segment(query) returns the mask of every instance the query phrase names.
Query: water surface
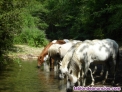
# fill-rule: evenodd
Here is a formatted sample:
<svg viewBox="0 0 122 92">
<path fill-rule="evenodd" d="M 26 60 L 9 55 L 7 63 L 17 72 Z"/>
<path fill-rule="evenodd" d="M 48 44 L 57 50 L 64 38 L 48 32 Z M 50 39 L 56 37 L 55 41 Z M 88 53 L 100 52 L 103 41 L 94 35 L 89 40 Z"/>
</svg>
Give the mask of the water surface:
<svg viewBox="0 0 122 92">
<path fill-rule="evenodd" d="M 7 64 L 5 68 L 1 68 L 0 66 L 0 92 L 66 92 L 66 80 L 58 80 L 54 71 L 49 72 L 49 66 L 46 65 L 46 63 L 40 68 L 42 69 L 37 69 L 37 61 L 33 61 L 32 60 L 28 61 L 21 61 L 18 63 L 14 61 L 10 62 L 10 64 Z M 119 69 L 119 72 L 117 74 L 117 81 L 122 88 L 122 82 L 121 80 L 122 76 L 122 69 Z M 102 85 L 102 83 L 98 83 L 102 80 L 98 77 L 98 81 L 96 77 L 95 80 L 95 86 L 111 86 L 111 82 L 109 82 L 105 85 Z M 112 92 L 114 91 L 110 91 L 108 92 Z M 109 77 L 108 81 L 110 79 Z M 122 68 L 121 66 L 120 68 Z"/>
<path fill-rule="evenodd" d="M 21 61 L 20 64 L 19 64 L 15 62 L 13 62 L 7 65 L 4 69 L 0 70 L 0 92 L 65 92 L 65 89 L 66 85 L 65 80 L 60 80 L 56 79 L 55 73 L 53 72 L 54 71 L 50 72 L 44 69 L 43 68 L 39 69 L 36 68 L 37 62 L 38 61 L 33 61 L 29 60 L 31 61 Z"/>
</svg>

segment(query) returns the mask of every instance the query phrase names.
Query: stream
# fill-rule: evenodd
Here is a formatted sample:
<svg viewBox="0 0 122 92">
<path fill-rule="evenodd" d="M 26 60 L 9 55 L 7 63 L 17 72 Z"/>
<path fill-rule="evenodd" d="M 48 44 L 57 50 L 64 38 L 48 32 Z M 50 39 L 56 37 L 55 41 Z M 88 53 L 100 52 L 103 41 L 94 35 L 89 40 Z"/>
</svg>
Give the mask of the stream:
<svg viewBox="0 0 122 92">
<path fill-rule="evenodd" d="M 36 68 L 37 62 L 38 61 L 21 61 L 19 64 L 15 62 L 10 62 L 12 63 L 8 64 L 7 65 L 4 69 L 0 70 L 0 92 L 65 92 L 66 90 L 66 85 L 65 80 L 60 80 L 56 79 L 56 77 L 54 71 L 51 71 L 51 72 L 47 70 L 44 70 L 47 68 L 42 67 L 44 68 L 38 69 Z"/>
<path fill-rule="evenodd" d="M 35 66 L 37 66 L 37 61 L 35 60 L 23 61 L 19 60 L 19 62 L 13 61 L 10 62 L 3 68 L 2 69 L 0 65 L 0 92 L 66 92 L 66 79 L 62 80 L 58 80 L 56 77 L 56 73 L 53 71 L 49 71 L 49 67 L 48 65 L 44 63 L 42 67 L 39 69 Z M 120 69 L 118 75 L 117 79 L 119 83 L 120 87 L 122 87 L 122 80 L 121 82 L 122 75 L 121 71 L 122 69 Z M 97 81 L 97 77 L 95 78 L 96 82 L 95 86 L 103 86 L 100 82 L 101 79 L 99 79 L 99 76 Z M 111 85 L 111 82 L 107 82 L 109 83 L 105 85 L 104 86 L 109 86 Z M 101 91 L 103 92 L 107 92 L 108 91 Z M 108 92 L 113 92 L 114 91 L 110 91 Z M 109 77 L 108 81 L 110 79 Z M 80 91 L 75 91 L 78 92 Z M 91 91 L 94 92 L 96 91 Z M 121 64 L 119 65 L 121 66 Z M 120 92 L 122 92 L 121 90 Z"/>
</svg>

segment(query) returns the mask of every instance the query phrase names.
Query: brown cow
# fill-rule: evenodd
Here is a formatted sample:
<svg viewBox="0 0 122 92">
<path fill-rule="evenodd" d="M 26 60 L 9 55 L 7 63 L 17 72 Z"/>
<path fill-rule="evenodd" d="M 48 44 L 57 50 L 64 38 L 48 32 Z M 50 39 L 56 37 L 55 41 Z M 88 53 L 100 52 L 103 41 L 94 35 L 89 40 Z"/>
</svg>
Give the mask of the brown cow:
<svg viewBox="0 0 122 92">
<path fill-rule="evenodd" d="M 42 51 L 40 55 L 38 57 L 38 61 L 37 59 L 38 63 L 37 67 L 40 68 L 40 67 L 45 60 L 44 59 L 47 55 L 48 57 L 48 51 L 49 47 L 53 44 L 65 44 L 67 42 L 64 40 L 55 40 L 51 42 L 50 42 Z M 51 57 L 50 64 L 50 68 L 53 68 L 54 67 L 53 64 L 54 61 Z"/>
</svg>

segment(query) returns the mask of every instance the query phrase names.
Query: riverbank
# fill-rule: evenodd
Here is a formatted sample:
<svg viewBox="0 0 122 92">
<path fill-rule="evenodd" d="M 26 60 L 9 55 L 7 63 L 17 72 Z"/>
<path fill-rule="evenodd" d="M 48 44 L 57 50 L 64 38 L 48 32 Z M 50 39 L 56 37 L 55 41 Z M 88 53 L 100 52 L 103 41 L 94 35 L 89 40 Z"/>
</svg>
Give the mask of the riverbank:
<svg viewBox="0 0 122 92">
<path fill-rule="evenodd" d="M 24 60 L 31 60 L 29 59 L 37 60 L 37 59 L 44 47 L 33 47 L 26 45 L 14 45 L 13 48 L 12 48 L 7 52 L 8 54 L 6 55 L 10 58 L 15 59 L 13 58 L 18 58 Z M 121 44 L 119 49 L 120 51 L 120 55 L 122 58 L 122 45 Z"/>
<path fill-rule="evenodd" d="M 31 59 L 36 60 L 40 54 L 43 49 L 43 47 L 38 48 L 40 47 L 33 47 L 26 45 L 14 45 L 13 48 L 11 48 L 8 52 L 7 56 L 13 59 L 16 58 L 18 58 L 24 60 L 30 60 Z"/>
</svg>

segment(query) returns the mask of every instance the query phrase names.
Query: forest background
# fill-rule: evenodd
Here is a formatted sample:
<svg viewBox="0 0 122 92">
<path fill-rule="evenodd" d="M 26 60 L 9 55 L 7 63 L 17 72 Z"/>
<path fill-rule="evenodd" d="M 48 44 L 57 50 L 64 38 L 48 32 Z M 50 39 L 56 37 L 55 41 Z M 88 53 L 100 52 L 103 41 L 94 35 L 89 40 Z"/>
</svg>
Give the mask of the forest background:
<svg viewBox="0 0 122 92">
<path fill-rule="evenodd" d="M 30 46 L 39 47 L 45 46 L 49 41 L 56 39 L 76 39 L 80 40 L 91 39 L 97 39 L 110 38 L 116 40 L 117 42 L 121 42 L 122 40 L 122 0 L 0 0 L 0 61 L 7 52 L 10 48 L 11 49 L 14 44 L 26 44 Z"/>
</svg>

